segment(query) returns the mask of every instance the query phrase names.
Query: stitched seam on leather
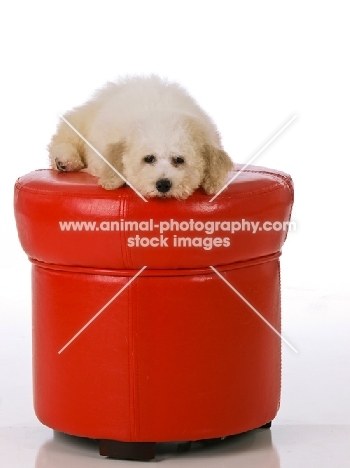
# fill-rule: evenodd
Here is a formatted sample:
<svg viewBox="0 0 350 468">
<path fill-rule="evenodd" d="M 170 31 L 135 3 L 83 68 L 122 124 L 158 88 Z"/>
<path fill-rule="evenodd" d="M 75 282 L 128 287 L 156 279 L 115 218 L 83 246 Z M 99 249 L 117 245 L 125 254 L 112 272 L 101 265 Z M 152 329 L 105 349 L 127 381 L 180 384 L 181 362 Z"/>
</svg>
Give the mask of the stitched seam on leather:
<svg viewBox="0 0 350 468">
<path fill-rule="evenodd" d="M 139 393 L 140 395 L 139 388 L 139 374 L 138 355 L 137 351 L 138 339 L 139 334 L 138 333 L 138 311 L 137 304 L 139 304 L 138 295 L 138 282 L 140 279 L 139 277 L 133 284 L 135 290 L 134 295 L 136 299 L 134 302 L 135 306 L 135 325 L 134 329 L 136 338 L 134 342 L 134 355 L 135 383 L 134 381 L 135 389 L 135 432 L 137 440 L 139 440 L 140 432 L 140 400 Z"/>
<path fill-rule="evenodd" d="M 131 233 L 124 231 L 124 244 L 126 252 L 127 262 L 128 268 L 133 268 L 132 255 L 131 256 L 132 249 L 127 246 L 127 236 Z M 129 213 L 128 209 L 129 205 L 130 204 L 127 204 L 125 198 L 124 201 L 124 219 L 128 219 Z"/>
<path fill-rule="evenodd" d="M 50 194 L 54 196 L 74 196 L 80 198 L 84 197 L 88 198 L 97 199 L 118 200 L 121 196 L 115 197 L 116 198 L 111 198 L 110 194 L 106 194 L 105 196 L 101 194 L 98 195 L 94 193 L 75 192 L 67 191 L 50 190 L 44 189 L 38 189 L 33 187 L 29 187 L 25 184 L 17 183 L 16 181 L 15 185 L 15 189 L 20 189 L 29 193 Z"/>
<path fill-rule="evenodd" d="M 131 362 L 131 374 L 132 378 L 131 380 L 132 384 L 131 388 L 132 410 L 132 441 L 137 441 L 137 409 L 136 386 L 136 335 L 136 311 L 135 302 L 133 299 L 133 285 L 130 285 L 128 289 L 129 289 L 129 301 L 131 314 L 132 318 L 131 323 L 131 341 L 132 345 Z"/>
<path fill-rule="evenodd" d="M 268 175 L 272 177 L 276 180 L 281 180 L 282 179 L 284 183 L 289 186 L 289 187 L 293 192 L 293 184 L 291 176 L 287 174 L 275 172 L 273 172 L 266 170 L 258 170 L 256 171 L 247 169 L 242 172 L 264 174 Z"/>
<path fill-rule="evenodd" d="M 228 196 L 224 197 L 227 199 L 232 198 L 242 198 L 248 194 L 248 197 L 262 193 L 267 192 L 273 191 L 276 187 L 281 188 L 281 183 L 283 187 L 287 187 L 293 193 L 293 187 L 291 177 L 287 175 L 276 173 L 271 172 L 264 170 L 258 171 L 260 170 L 242 170 L 243 173 L 261 174 L 265 174 L 269 176 L 278 183 L 277 184 L 263 189 L 242 193 L 244 194 L 235 195 L 232 197 Z M 14 186 L 21 185 L 23 189 L 29 192 L 49 193 L 57 195 L 61 194 L 67 195 L 88 197 L 89 196 L 98 199 L 111 199 L 109 194 L 105 196 L 91 194 L 78 192 L 79 193 L 71 192 L 63 192 L 47 190 L 42 190 L 30 187 L 25 186 L 18 181 Z M 122 196 L 126 198 L 130 198 L 132 197 L 128 194 L 119 195 L 118 193 L 118 198 Z"/>
<path fill-rule="evenodd" d="M 259 174 L 265 174 L 284 185 L 288 186 L 289 190 L 293 193 L 293 185 L 291 177 L 287 174 L 284 174 L 276 172 L 271 172 L 263 168 L 266 170 L 257 170 L 245 169 L 240 172 L 246 173 Z M 20 178 L 15 182 L 15 187 L 20 186 L 28 191 L 38 192 L 42 192 L 42 190 L 34 189 L 36 188 L 26 187 L 21 183 Z M 110 195 L 108 194 L 105 196 L 95 196 L 94 194 L 90 194 L 95 198 L 102 199 L 106 199 L 104 198 L 110 199 Z M 76 193 L 71 191 L 71 194 L 80 195 L 81 197 L 82 193 L 80 192 Z M 36 172 L 44 171 L 48 171 L 48 169 L 40 169 L 35 171 Z M 61 193 L 59 192 L 45 191 L 48 193 Z M 123 195 L 129 198 L 128 193 Z M 68 192 L 61 192 L 65 194 Z M 87 193 L 83 195 L 88 195 Z M 239 172 L 239 170 L 236 171 Z"/>
<path fill-rule="evenodd" d="M 267 188 L 260 189 L 258 190 L 241 193 L 234 194 L 225 196 L 225 200 L 239 200 L 246 198 L 252 198 L 256 196 L 259 196 L 272 193 L 273 192 L 280 190 L 285 190 L 285 185 L 279 183 L 274 185 Z"/>
<path fill-rule="evenodd" d="M 74 272 L 78 274 L 90 274 L 104 276 L 106 275 L 119 277 L 124 276 L 134 276 L 138 269 L 124 269 L 120 268 L 112 269 L 107 269 L 92 267 L 87 267 L 76 265 L 71 265 L 53 264 L 44 262 L 31 257 L 28 257 L 30 261 L 40 267 L 57 271 L 68 272 Z M 186 276 L 193 276 L 211 274 L 212 270 L 208 267 L 197 267 L 193 268 L 165 268 L 159 269 L 159 274 L 157 274 L 158 269 L 147 268 L 143 273 L 142 276 L 156 277 L 161 277 L 165 276 L 169 277 Z M 271 254 L 226 264 L 215 265 L 215 267 L 221 271 L 228 271 L 234 269 L 240 269 L 272 261 L 281 255 L 281 251 L 278 251 Z M 176 275 L 166 274 L 169 272 L 173 272 L 175 271 L 181 274 Z"/>
<path fill-rule="evenodd" d="M 123 253 L 124 255 L 123 247 L 121 247 L 125 244 L 124 239 L 122 243 L 122 240 L 123 232 L 119 233 L 120 238 L 119 247 L 120 251 L 120 255 L 122 259 L 125 266 L 126 266 L 126 264 Z M 118 214 L 120 220 L 122 217 L 122 208 L 123 208 L 121 203 L 119 203 L 118 206 Z"/>
<path fill-rule="evenodd" d="M 134 415 L 133 408 L 133 364 L 132 360 L 133 348 L 133 337 L 132 320 L 133 322 L 132 311 L 130 293 L 130 288 L 128 288 L 127 293 L 127 300 L 128 322 L 128 350 L 129 348 L 128 355 L 128 364 L 129 386 L 129 415 L 130 441 L 134 440 L 133 435 L 134 437 L 133 430 Z"/>
<path fill-rule="evenodd" d="M 55 196 L 76 197 L 80 199 L 89 198 L 96 200 L 112 200 L 121 199 L 123 198 L 119 195 L 113 199 L 109 196 L 105 196 L 97 195 L 93 193 L 73 192 L 56 191 L 52 190 L 37 189 L 23 185 L 16 185 L 16 187 L 28 193 L 35 193 Z M 224 195 L 225 199 L 248 198 L 252 196 L 259 195 L 263 193 L 267 193 L 272 192 L 278 189 L 284 189 L 285 185 L 280 183 L 276 183 L 276 184 L 265 188 L 247 192 L 239 193 L 230 196 Z M 129 194 L 124 194 L 123 199 L 129 199 L 134 198 Z M 207 200 L 199 200 L 205 202 Z M 210 198 L 208 195 L 208 202 Z"/>
<path fill-rule="evenodd" d="M 126 252 L 124 248 L 125 244 L 125 235 L 124 231 L 120 231 L 122 232 L 119 232 L 120 238 L 120 244 L 121 256 L 124 264 L 126 269 L 128 269 L 128 264 L 126 256 Z M 120 206 L 119 213 L 119 219 L 124 219 L 124 215 L 125 213 L 124 211 L 125 207 L 124 202 L 124 198 L 120 199 L 119 208 Z"/>
</svg>

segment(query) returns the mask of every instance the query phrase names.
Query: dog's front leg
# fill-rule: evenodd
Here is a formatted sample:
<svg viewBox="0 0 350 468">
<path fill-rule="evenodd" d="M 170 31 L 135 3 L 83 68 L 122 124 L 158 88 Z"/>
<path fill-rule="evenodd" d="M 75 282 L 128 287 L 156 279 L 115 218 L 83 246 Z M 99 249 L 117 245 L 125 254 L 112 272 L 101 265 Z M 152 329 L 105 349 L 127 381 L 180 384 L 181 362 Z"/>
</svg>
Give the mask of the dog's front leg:
<svg viewBox="0 0 350 468">
<path fill-rule="evenodd" d="M 51 164 L 54 169 L 65 172 L 78 171 L 86 167 L 86 165 L 81 156 L 78 149 L 70 143 L 62 143 L 55 145 L 51 145 L 50 152 Z"/>
<path fill-rule="evenodd" d="M 111 169 L 112 168 L 107 167 L 100 176 L 99 179 L 99 183 L 103 188 L 107 190 L 111 190 L 116 189 L 120 187 L 124 184 L 124 180 L 115 172 Z"/>
<path fill-rule="evenodd" d="M 124 180 L 120 176 L 120 174 L 123 175 L 123 163 L 122 159 L 125 148 L 125 143 L 120 142 L 107 145 L 104 152 L 106 159 L 110 164 L 101 161 L 103 167 L 99 173 L 99 181 L 100 185 L 107 190 L 113 190 L 120 187 L 124 184 Z"/>
<path fill-rule="evenodd" d="M 116 142 L 118 143 L 109 144 L 105 149 L 104 153 L 109 164 L 105 162 L 102 170 L 99 175 L 99 182 L 102 187 L 108 190 L 112 190 L 120 187 L 124 184 L 124 180 L 120 177 L 119 173 L 123 175 L 123 166 L 122 157 L 125 150 L 125 144 L 122 142 Z M 114 170 L 108 165 L 111 164 L 115 170 Z"/>
</svg>

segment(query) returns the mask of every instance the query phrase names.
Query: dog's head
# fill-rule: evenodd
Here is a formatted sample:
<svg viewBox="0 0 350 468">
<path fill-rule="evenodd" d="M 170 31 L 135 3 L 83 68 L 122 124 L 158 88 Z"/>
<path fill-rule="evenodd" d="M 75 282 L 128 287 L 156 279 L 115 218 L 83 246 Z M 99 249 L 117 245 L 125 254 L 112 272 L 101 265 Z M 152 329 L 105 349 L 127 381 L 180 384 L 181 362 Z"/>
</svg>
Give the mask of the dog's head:
<svg viewBox="0 0 350 468">
<path fill-rule="evenodd" d="M 137 120 L 126 139 L 114 147 L 114 161 L 119 154 L 119 165 L 126 179 L 143 195 L 147 197 L 174 197 L 178 199 L 185 199 L 196 189 L 201 186 L 209 194 L 216 193 L 224 184 L 228 172 L 233 166 L 232 162 L 226 153 L 221 149 L 217 132 L 211 139 L 206 128 L 193 117 L 184 115 L 158 115 Z M 214 139 L 218 144 L 210 143 Z"/>
</svg>

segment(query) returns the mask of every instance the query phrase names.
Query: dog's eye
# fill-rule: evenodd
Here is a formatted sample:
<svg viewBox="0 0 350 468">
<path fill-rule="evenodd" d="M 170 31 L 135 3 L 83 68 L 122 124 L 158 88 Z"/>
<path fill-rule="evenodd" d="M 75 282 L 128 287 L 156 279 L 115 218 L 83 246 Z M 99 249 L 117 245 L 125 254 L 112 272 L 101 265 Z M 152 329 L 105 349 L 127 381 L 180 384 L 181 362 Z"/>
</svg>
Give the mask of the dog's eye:
<svg viewBox="0 0 350 468">
<path fill-rule="evenodd" d="M 152 164 L 155 160 L 155 156 L 153 155 L 148 155 L 143 158 L 144 162 L 146 162 L 148 164 Z"/>
<path fill-rule="evenodd" d="M 173 162 L 175 165 L 179 165 L 184 163 L 184 158 L 179 156 L 173 158 Z"/>
</svg>

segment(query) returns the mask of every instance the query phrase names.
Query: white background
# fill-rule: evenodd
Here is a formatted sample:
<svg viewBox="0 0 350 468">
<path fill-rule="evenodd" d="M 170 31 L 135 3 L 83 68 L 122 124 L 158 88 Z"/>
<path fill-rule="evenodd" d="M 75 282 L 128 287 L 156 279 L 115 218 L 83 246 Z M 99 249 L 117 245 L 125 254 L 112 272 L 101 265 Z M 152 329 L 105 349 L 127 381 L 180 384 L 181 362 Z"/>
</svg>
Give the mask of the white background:
<svg viewBox="0 0 350 468">
<path fill-rule="evenodd" d="M 350 352 L 348 343 L 350 302 L 349 283 L 349 142 L 350 118 L 349 13 L 347 1 L 320 2 L 308 0 L 280 1 L 175 1 L 139 0 L 85 2 L 73 1 L 34 1 L 28 2 L 8 2 L 0 11 L 1 76 L 0 99 L 1 161 L 0 206 L 1 213 L 0 276 L 0 427 L 35 424 L 31 408 L 30 365 L 30 274 L 29 263 L 18 242 L 13 213 L 13 188 L 16 178 L 38 168 L 48 167 L 46 147 L 62 112 L 85 101 L 93 91 L 108 81 L 127 74 L 155 73 L 181 83 L 213 118 L 221 132 L 225 148 L 235 162 L 246 163 L 295 113 L 298 117 L 285 132 L 256 160 L 256 164 L 279 169 L 292 175 L 295 185 L 295 203 L 292 217 L 297 223 L 297 231 L 290 234 L 284 247 L 282 261 L 282 280 L 284 333 L 299 351 L 298 356 L 284 347 L 282 407 L 276 422 L 280 424 L 350 424 Z"/>
</svg>

